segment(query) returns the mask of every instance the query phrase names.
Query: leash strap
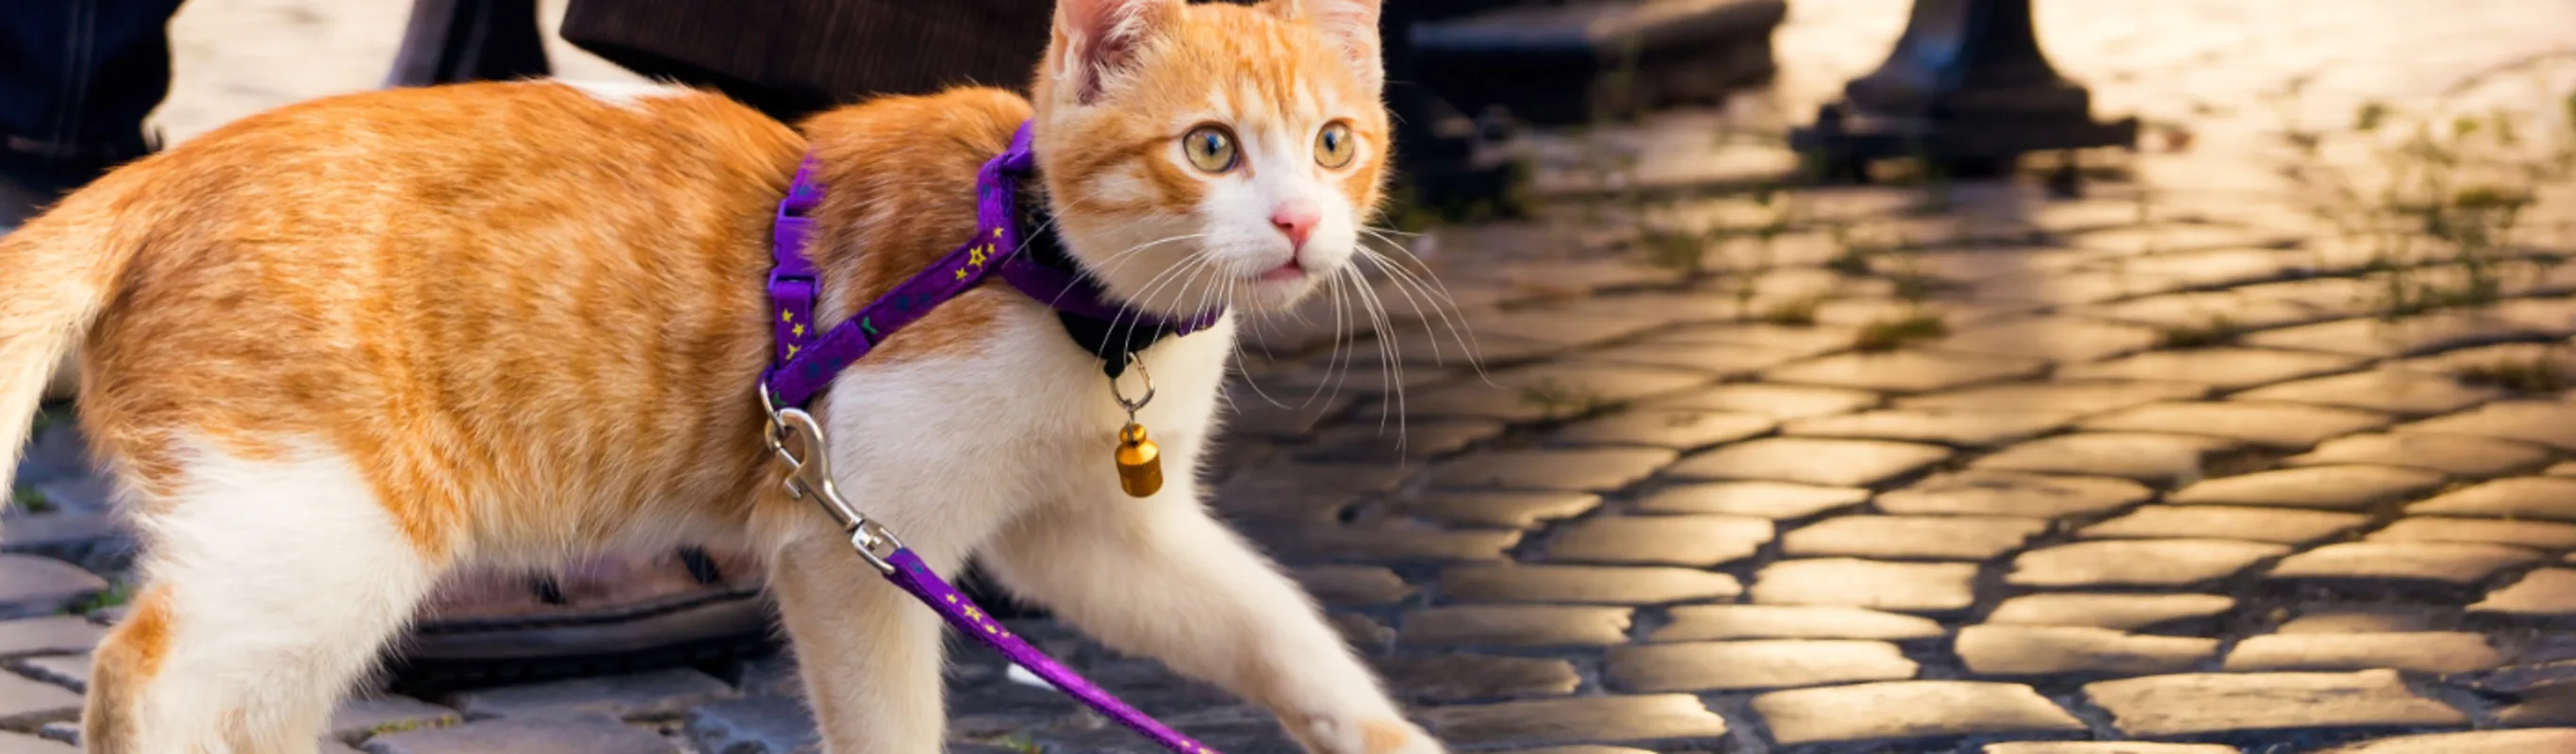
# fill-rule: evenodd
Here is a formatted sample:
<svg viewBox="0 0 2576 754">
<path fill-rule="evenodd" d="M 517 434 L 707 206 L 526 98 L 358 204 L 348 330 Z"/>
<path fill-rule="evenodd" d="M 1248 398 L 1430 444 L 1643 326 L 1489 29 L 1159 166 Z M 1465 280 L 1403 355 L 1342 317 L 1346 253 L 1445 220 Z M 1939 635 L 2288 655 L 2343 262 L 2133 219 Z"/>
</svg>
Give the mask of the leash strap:
<svg viewBox="0 0 2576 754">
<path fill-rule="evenodd" d="M 885 561 L 894 568 L 886 578 L 938 612 L 944 620 L 959 631 L 972 636 L 1085 705 L 1174 752 L 1186 754 L 1216 754 L 1220 753 L 1174 730 L 1115 697 L 1002 627 L 977 605 L 937 575 L 909 549 L 898 549 Z"/>
</svg>

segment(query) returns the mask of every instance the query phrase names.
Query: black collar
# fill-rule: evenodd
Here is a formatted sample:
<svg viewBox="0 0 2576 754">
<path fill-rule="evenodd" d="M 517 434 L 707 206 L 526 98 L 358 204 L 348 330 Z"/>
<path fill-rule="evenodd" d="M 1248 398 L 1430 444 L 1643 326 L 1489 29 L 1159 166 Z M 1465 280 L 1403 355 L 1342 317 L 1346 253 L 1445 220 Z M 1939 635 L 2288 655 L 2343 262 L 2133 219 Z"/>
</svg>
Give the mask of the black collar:
<svg viewBox="0 0 2576 754">
<path fill-rule="evenodd" d="M 1100 358 L 1106 374 L 1114 379 L 1122 374 L 1132 356 L 1141 354 L 1156 343 L 1178 333 L 1169 323 L 1157 322 L 1141 326 L 1133 320 L 1111 321 L 1058 309 L 1056 314 L 1066 333 L 1076 345 Z M 1090 274 L 1078 266 L 1060 240 L 1054 218 L 1041 191 L 1023 191 L 1019 202 L 1020 226 L 1026 230 L 1023 253 L 1032 261 L 1041 265 L 1069 271 L 1090 280 Z"/>
</svg>

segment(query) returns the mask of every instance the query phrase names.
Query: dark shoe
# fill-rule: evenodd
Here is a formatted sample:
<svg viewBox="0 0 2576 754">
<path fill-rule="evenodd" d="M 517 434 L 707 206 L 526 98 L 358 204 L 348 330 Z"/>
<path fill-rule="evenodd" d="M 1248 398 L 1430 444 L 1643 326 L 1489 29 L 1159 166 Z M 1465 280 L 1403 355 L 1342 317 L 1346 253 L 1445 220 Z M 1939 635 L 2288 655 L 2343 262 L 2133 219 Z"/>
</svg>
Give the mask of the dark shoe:
<svg viewBox="0 0 2576 754">
<path fill-rule="evenodd" d="M 693 549 L 660 556 L 607 557 L 583 562 L 550 577 L 498 572 L 456 574 L 420 609 L 392 664 L 392 688 L 407 694 L 434 696 L 455 689 L 713 663 L 774 651 L 771 611 L 757 566 L 747 557 L 710 554 Z"/>
<path fill-rule="evenodd" d="M 1527 177 L 1508 151 L 1508 143 L 1518 129 L 1516 121 L 1498 108 L 1489 109 L 1482 118 L 1471 118 L 1434 93 L 1418 86 L 1392 86 L 1388 92 L 1389 107 L 1396 121 L 1394 215 L 1421 215 L 1453 221 L 1522 216 L 1527 208 L 1520 192 Z"/>
</svg>

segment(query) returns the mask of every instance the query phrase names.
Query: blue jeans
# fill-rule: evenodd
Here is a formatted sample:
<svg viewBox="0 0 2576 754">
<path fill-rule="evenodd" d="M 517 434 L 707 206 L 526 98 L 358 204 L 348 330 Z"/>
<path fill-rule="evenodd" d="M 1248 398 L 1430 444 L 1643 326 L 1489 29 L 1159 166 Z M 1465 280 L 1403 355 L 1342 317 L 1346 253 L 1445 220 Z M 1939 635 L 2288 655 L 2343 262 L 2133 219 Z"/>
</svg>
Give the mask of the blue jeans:
<svg viewBox="0 0 2576 754">
<path fill-rule="evenodd" d="M 92 170 L 141 155 L 144 150 L 143 120 L 167 96 L 172 75 L 167 26 L 183 0 L 7 0 L 0 14 L 0 156 L 61 168 Z"/>
</svg>

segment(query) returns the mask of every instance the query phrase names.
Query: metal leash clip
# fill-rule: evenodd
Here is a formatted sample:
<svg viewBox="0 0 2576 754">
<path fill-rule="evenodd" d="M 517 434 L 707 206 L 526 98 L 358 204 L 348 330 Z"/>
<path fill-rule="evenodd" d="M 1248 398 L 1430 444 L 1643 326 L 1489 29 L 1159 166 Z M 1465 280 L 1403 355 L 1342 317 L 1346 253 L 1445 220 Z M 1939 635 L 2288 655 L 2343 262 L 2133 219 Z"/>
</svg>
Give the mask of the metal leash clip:
<svg viewBox="0 0 2576 754">
<path fill-rule="evenodd" d="M 812 498 L 841 525 L 851 544 L 870 565 L 885 574 L 893 574 L 896 569 L 887 559 L 906 547 L 892 530 L 862 514 L 843 497 L 833 482 L 825 437 L 818 420 L 803 409 L 776 407 L 765 384 L 759 390 L 767 420 L 763 438 L 771 451 L 790 471 L 782 483 L 794 499 Z M 795 440 L 795 450 L 789 449 L 789 439 Z"/>
</svg>

